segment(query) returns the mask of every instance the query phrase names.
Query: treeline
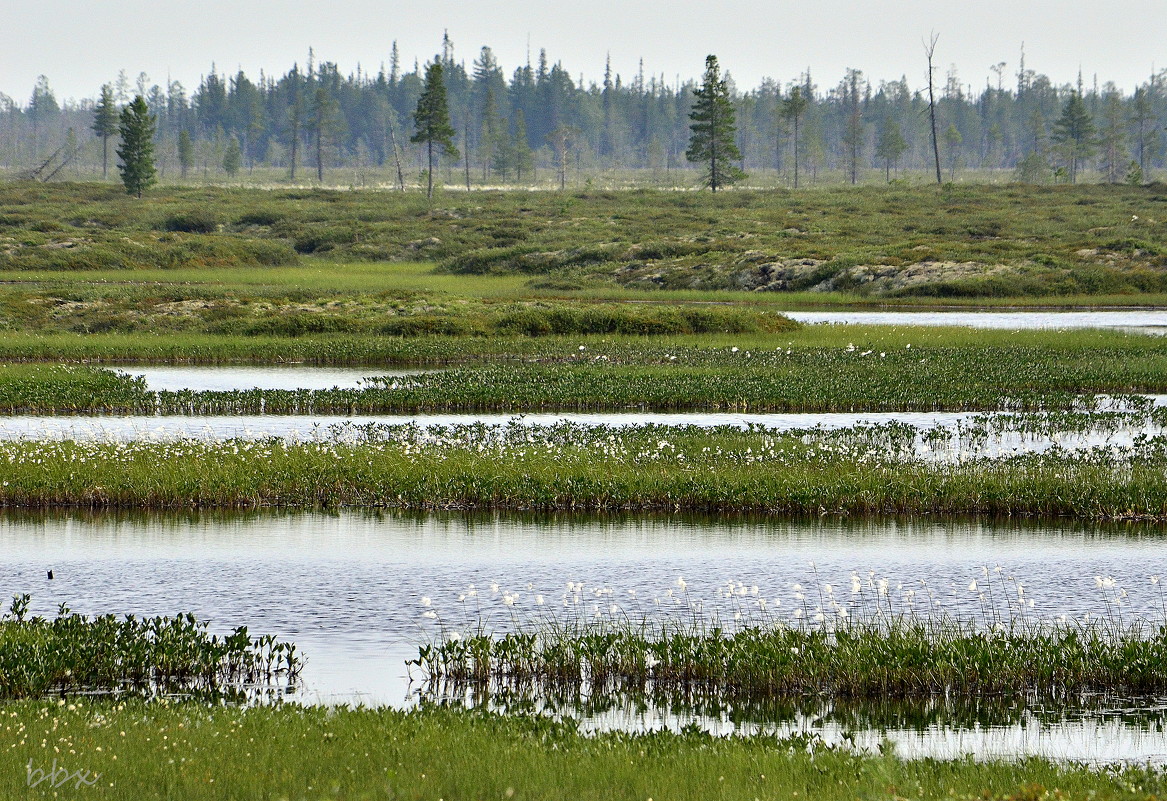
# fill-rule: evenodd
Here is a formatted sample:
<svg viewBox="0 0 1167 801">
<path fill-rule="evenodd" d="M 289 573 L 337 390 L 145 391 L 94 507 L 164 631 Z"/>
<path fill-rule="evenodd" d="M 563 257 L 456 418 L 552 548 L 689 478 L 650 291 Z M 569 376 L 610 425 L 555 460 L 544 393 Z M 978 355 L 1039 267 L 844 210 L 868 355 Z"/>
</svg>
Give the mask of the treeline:
<svg viewBox="0 0 1167 801">
<path fill-rule="evenodd" d="M 335 63 L 310 60 L 280 76 L 210 73 L 191 91 L 175 80 L 159 86 L 142 73 L 134 83 L 122 72 L 105 94 L 118 107 L 142 94 L 157 120 L 157 159 L 162 176 L 216 179 L 265 168 L 267 178 L 352 183 L 376 173 L 376 180 L 416 184 L 425 172 L 425 156 L 409 141 L 425 71 L 419 62 L 403 70 L 395 43 L 387 66 L 343 76 Z M 484 185 L 560 180 L 580 181 L 604 171 L 649 170 L 658 182 L 692 183 L 697 166 L 685 161 L 695 81 L 681 83 L 641 71 L 629 78 L 606 69 L 601 83 L 589 83 L 541 51 L 537 60 L 507 73 L 487 46 L 467 66 L 447 37 L 434 60 L 442 63 L 459 158 L 441 163 L 444 181 Z M 969 171 L 1010 171 L 1009 176 L 1032 183 L 1062 180 L 1145 181 L 1165 165 L 1164 129 L 1167 124 L 1167 69 L 1126 95 L 1110 83 L 1060 85 L 1024 66 L 1014 72 L 999 63 L 988 85 L 978 89 L 962 82 L 954 68 L 936 81 L 941 159 L 946 180 L 969 176 Z M 879 169 L 880 178 L 933 167 L 926 86 L 913 86 L 905 79 L 875 82 L 858 70 L 849 70 L 837 83 L 820 86 L 809 72 L 787 82 L 767 79 L 751 90 L 730 85 L 742 168 L 754 178 L 789 183 L 797 167 L 805 183 L 823 180 L 826 174 L 857 182 Z M 109 144 L 93 134 L 102 98 L 61 105 L 43 76 L 24 104 L 0 94 L 0 167 L 44 180 L 99 175 Z"/>
</svg>

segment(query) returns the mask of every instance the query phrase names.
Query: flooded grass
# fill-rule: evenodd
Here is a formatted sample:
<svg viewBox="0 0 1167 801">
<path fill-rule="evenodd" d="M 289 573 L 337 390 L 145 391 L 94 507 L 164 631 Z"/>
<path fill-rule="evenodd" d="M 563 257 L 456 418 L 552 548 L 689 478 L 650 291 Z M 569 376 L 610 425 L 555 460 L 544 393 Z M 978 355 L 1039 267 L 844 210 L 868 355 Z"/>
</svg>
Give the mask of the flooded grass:
<svg viewBox="0 0 1167 801">
<path fill-rule="evenodd" d="M 139 618 L 104 615 L 93 617 L 70 612 L 63 604 L 54 619 L 28 615 L 29 595 L 14 596 L 8 613 L 0 618 L 0 699 L 37 698 L 59 693 L 170 694 L 243 698 L 256 691 L 294 681 L 302 664 L 293 644 L 278 641 L 269 635 L 254 638 L 242 627 L 223 637 L 208 633 L 208 624 L 188 614 L 166 617 Z"/>
<path fill-rule="evenodd" d="M 549 426 L 368 427 L 350 441 L 255 440 L 136 442 L 11 441 L 0 444 L 0 463 L 4 468 L 0 504 L 10 507 L 84 506 L 158 509 L 355 506 L 413 509 L 481 509 L 798 514 L 968 514 L 1102 519 L 1167 519 L 1167 437 L 1141 437 L 1128 447 L 1059 448 L 1013 456 L 939 460 L 917 457 L 910 449 L 921 432 L 905 425 L 782 434 L 770 430 L 653 426 L 622 428 L 565 424 Z"/>
<path fill-rule="evenodd" d="M 980 615 L 962 616 L 946 611 L 926 585 L 899 591 L 886 579 L 852 574 L 850 591 L 827 584 L 797 586 L 793 610 L 758 594 L 758 587 L 727 585 L 728 610 L 688 596 L 685 580 L 645 610 L 635 598 L 614 598 L 602 589 L 587 593 L 582 585 L 570 587 L 559 602 L 544 606 L 543 595 L 521 612 L 515 606 L 520 593 L 505 592 L 501 602 L 514 610 L 506 631 L 492 631 L 483 616 L 462 626 L 442 620 L 438 640 L 421 646 L 412 664 L 419 672 L 425 695 L 439 698 L 519 692 L 554 698 L 563 694 L 644 699 L 668 706 L 718 702 L 751 705 L 802 698 L 853 701 L 1010 698 L 1039 703 L 1070 703 L 1088 695 L 1147 696 L 1167 690 L 1167 626 L 1162 618 L 1131 617 L 1122 609 L 1126 593 L 1109 578 L 1098 577 L 1099 591 L 1106 593 L 1105 615 L 1048 620 L 1034 613 L 1023 583 L 986 570 L 984 577 L 969 584 L 968 592 L 980 595 Z M 474 606 L 484 603 L 471 588 Z"/>
<path fill-rule="evenodd" d="M 1081 405 L 1080 395 L 1167 392 L 1167 342 L 1159 338 L 1088 332 L 1030 335 L 1013 342 L 999 332 L 911 332 L 900 329 L 857 329 L 764 339 L 721 337 L 670 341 L 623 339 L 486 340 L 428 339 L 381 343 L 380 357 L 399 365 L 455 365 L 447 369 L 371 384 L 360 389 L 150 393 L 143 383 L 81 367 L 48 369 L 22 365 L 0 366 L 0 411 L 41 413 L 200 414 L 342 414 L 503 411 L 715 410 L 777 412 L 1069 409 Z M 345 340 L 303 341 L 317 362 L 330 362 L 342 350 L 350 363 L 371 352 Z M 61 340 L 23 339 L 24 357 L 60 350 Z M 212 360 L 222 341 L 203 352 L 197 340 L 184 347 L 191 361 Z M 139 359 L 167 361 L 165 347 Z M 170 343 L 170 361 L 178 359 L 178 343 Z"/>
<path fill-rule="evenodd" d="M 778 737 L 769 735 L 717 737 L 691 731 L 583 735 L 571 722 L 430 708 L 408 712 L 390 709 L 271 706 L 240 708 L 187 704 L 21 702 L 0 707 L 0 728 L 8 745 L 0 751 L 0 793 L 15 798 L 43 790 L 48 781 L 31 790 L 29 784 L 57 767 L 70 774 L 84 770 L 85 785 L 70 781 L 63 789 L 94 798 L 122 799 L 333 798 L 398 798 L 629 799 L 699 799 L 805 798 L 850 801 L 856 797 L 991 799 L 1037 801 L 1044 799 L 1144 799 L 1163 796 L 1167 782 L 1159 771 L 1142 767 L 1093 768 L 1038 759 L 981 762 L 898 759 L 891 748 L 884 754 L 860 754 L 848 748 L 823 745 L 810 736 Z"/>
</svg>

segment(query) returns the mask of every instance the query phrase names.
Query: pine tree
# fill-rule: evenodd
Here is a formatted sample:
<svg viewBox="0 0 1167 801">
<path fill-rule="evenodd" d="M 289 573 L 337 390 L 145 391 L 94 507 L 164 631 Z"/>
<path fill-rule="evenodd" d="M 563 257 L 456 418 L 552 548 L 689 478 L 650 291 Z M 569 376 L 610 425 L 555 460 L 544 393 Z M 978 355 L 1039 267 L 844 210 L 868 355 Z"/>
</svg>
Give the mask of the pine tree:
<svg viewBox="0 0 1167 801">
<path fill-rule="evenodd" d="M 525 117 L 522 109 L 516 109 L 511 139 L 508 149 L 508 158 L 509 166 L 516 172 L 516 181 L 521 181 L 524 171 L 534 169 L 534 156 L 529 144 Z"/>
<path fill-rule="evenodd" d="M 94 121 L 91 130 L 102 139 L 103 147 L 102 171 L 103 179 L 108 177 L 108 140 L 118 132 L 118 112 L 116 108 L 112 86 L 106 84 L 101 87 L 100 98 L 94 109 Z"/>
<path fill-rule="evenodd" d="M 959 130 L 954 123 L 950 123 L 944 137 L 948 156 L 950 177 L 950 181 L 954 181 L 956 169 L 961 156 L 960 149 L 963 142 L 963 137 Z"/>
<path fill-rule="evenodd" d="M 412 143 L 425 143 L 427 150 L 428 165 L 427 176 L 427 197 L 433 198 L 433 178 L 436 165 L 435 145 L 439 146 L 446 155 L 452 158 L 457 158 L 459 154 L 452 140 L 456 133 L 450 122 L 442 64 L 436 57 L 431 64 L 427 65 L 424 86 L 418 101 L 414 116 L 416 132 L 411 138 Z"/>
<path fill-rule="evenodd" d="M 185 180 L 189 170 L 194 164 L 195 159 L 194 146 L 190 136 L 186 129 L 182 129 L 179 134 L 177 146 L 178 156 L 181 174 L 181 178 Z"/>
<path fill-rule="evenodd" d="M 782 103 L 781 115 L 783 119 L 791 121 L 793 125 L 794 187 L 798 189 L 799 181 L 800 149 L 799 128 L 800 118 L 809 105 L 809 99 L 803 95 L 801 86 L 794 86 L 791 90 L 789 95 Z"/>
<path fill-rule="evenodd" d="M 139 95 L 120 113 L 119 134 L 122 145 L 116 150 L 120 160 L 119 169 L 127 193 L 135 195 L 140 198 L 145 190 L 155 183 L 156 177 L 153 136 L 155 132 L 156 118 L 150 115 L 148 107 L 143 97 Z"/>
<path fill-rule="evenodd" d="M 1073 93 L 1063 109 L 1062 115 L 1054 125 L 1053 138 L 1056 143 L 1062 146 L 1069 171 L 1070 182 L 1075 184 L 1080 163 L 1095 153 L 1095 128 L 1090 114 L 1080 94 Z"/>
<path fill-rule="evenodd" d="M 239 143 L 236 137 L 231 136 L 223 160 L 223 168 L 227 175 L 232 178 L 237 174 L 242 164 L 242 154 Z"/>
<path fill-rule="evenodd" d="M 1101 167 L 1107 183 L 1118 183 L 1124 179 L 1125 172 L 1129 167 L 1127 144 L 1126 120 L 1121 103 L 1121 97 L 1116 90 L 1106 92 L 1102 114 L 1102 123 L 1099 138 L 1099 144 L 1101 148 Z"/>
<path fill-rule="evenodd" d="M 886 116 L 880 129 L 875 153 L 877 157 L 885 160 L 886 179 L 890 182 L 891 171 L 893 164 L 898 166 L 898 160 L 909 147 L 903 137 L 899 124 L 890 116 Z"/>
<path fill-rule="evenodd" d="M 314 94 L 311 111 L 310 125 L 315 147 L 315 156 L 317 171 L 317 181 L 322 183 L 324 172 L 324 148 L 331 140 L 336 131 L 338 124 L 339 107 L 336 101 L 324 86 L 319 86 Z"/>
<path fill-rule="evenodd" d="M 709 165 L 702 182 L 714 192 L 744 178 L 746 174 L 735 166 L 732 161 L 741 159 L 741 155 L 734 141 L 735 128 L 735 115 L 726 81 L 721 76 L 717 58 L 710 54 L 706 60 L 706 67 L 701 88 L 693 90 L 697 98 L 689 116 L 692 121 L 690 141 L 685 157 L 690 161 Z"/>
</svg>

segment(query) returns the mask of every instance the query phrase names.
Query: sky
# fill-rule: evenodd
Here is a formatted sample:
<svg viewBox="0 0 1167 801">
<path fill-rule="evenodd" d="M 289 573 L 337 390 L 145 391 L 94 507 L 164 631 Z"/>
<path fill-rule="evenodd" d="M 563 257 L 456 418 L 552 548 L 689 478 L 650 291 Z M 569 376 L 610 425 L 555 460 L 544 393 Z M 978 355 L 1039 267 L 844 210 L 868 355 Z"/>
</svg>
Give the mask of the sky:
<svg viewBox="0 0 1167 801">
<path fill-rule="evenodd" d="M 38 74 L 46 75 L 58 99 L 92 97 L 123 68 L 134 82 L 141 71 L 163 86 L 168 76 L 192 89 L 214 64 L 220 73 L 283 74 L 295 61 L 304 64 L 311 46 L 319 59 L 336 62 L 345 75 L 360 68 L 376 73 L 396 39 L 405 69 L 434 56 L 447 29 L 455 47 L 455 59 L 469 65 L 483 45 L 491 46 L 507 74 L 543 48 L 573 76 L 599 82 L 609 53 L 614 70 L 629 79 L 643 57 L 646 74 L 662 76 L 670 83 L 700 76 L 706 54 L 716 54 L 739 88 L 753 88 L 766 76 L 786 82 L 809 69 L 820 88 L 835 86 L 847 68 L 859 68 L 874 83 L 906 77 L 914 88 L 926 80 L 922 40 L 935 31 L 939 82 L 954 64 L 962 82 L 980 89 L 991 77 L 990 66 L 1005 61 L 1006 76 L 1015 75 L 1023 42 L 1027 68 L 1048 75 L 1055 83 L 1074 82 L 1080 69 L 1087 84 L 1111 80 L 1127 92 L 1167 65 L 1167 19 L 1163 0 L 930 0 L 867 2 L 836 0 L 625 0 L 620 3 L 561 3 L 554 0 L 495 2 L 436 0 L 408 3 L 391 0 L 175 0 L 0 0 L 0 92 L 26 103 Z"/>
</svg>

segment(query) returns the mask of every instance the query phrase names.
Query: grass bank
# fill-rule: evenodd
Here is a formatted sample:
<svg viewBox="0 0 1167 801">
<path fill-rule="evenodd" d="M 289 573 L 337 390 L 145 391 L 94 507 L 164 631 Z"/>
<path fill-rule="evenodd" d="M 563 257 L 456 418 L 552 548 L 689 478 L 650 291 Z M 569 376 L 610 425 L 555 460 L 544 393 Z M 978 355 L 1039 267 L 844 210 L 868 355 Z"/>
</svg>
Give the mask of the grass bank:
<svg viewBox="0 0 1167 801">
<path fill-rule="evenodd" d="M 1167 795 L 1167 783 L 1161 773 L 1143 768 L 1096 769 L 1032 759 L 1017 763 L 897 759 L 893 754 L 865 755 L 814 744 L 804 738 L 734 737 L 666 733 L 581 735 L 572 726 L 543 719 L 504 717 L 435 708 L 412 712 L 378 709 L 273 707 L 239 708 L 194 705 L 23 702 L 0 707 L 0 725 L 9 744 L 0 751 L 0 793 L 9 798 L 41 797 L 49 782 L 28 786 L 56 766 L 70 773 L 85 771 L 86 786 L 71 781 L 61 790 L 98 799 L 374 798 L 517 799 L 708 799 L 805 798 L 850 801 L 855 798 L 1000 799 L 1039 801 L 1046 799 L 1151 799 Z"/>
<path fill-rule="evenodd" d="M 294 443 L 282 440 L 101 443 L 11 441 L 0 444 L 4 481 L 0 486 L 0 506 L 44 508 L 59 506 L 162 509 L 353 506 L 410 509 L 499 509 L 545 511 L 619 511 L 767 514 L 967 514 L 1065 517 L 1094 520 L 1167 519 L 1167 442 L 1157 437 L 1128 448 L 1101 448 L 938 463 L 905 455 L 890 447 L 896 437 L 841 434 L 824 437 L 779 436 L 767 431 L 649 427 L 630 429 L 562 425 L 548 428 L 466 426 L 434 431 L 410 427 L 354 432 L 361 441 Z M 908 442 L 916 433 L 898 428 L 890 433 Z"/>
<path fill-rule="evenodd" d="M 0 368 L 0 408 L 9 412 L 236 413 L 403 413 L 452 411 L 697 410 L 775 411 L 976 410 L 1070 407 L 1080 395 L 1167 392 L 1167 340 L 1104 331 L 1026 332 L 815 326 L 774 334 L 717 334 L 660 338 L 619 337 L 399 338 L 324 337 L 267 339 L 242 337 L 0 336 L 0 355 L 11 361 L 58 358 L 114 364 L 123 361 L 219 363 L 301 361 L 317 364 L 366 364 L 457 367 L 354 390 L 306 391 L 181 392 L 156 395 L 137 382 L 82 368 L 51 368 L 19 365 Z"/>
<path fill-rule="evenodd" d="M 450 273 L 522 276 L 532 289 L 568 292 L 610 287 L 683 290 L 837 291 L 870 296 L 990 297 L 1165 293 L 1167 286 L 1163 188 L 1091 185 L 1044 187 L 1019 186 L 853 187 L 803 191 L 737 191 L 720 195 L 669 191 L 479 192 L 443 196 L 432 202 L 418 195 L 380 191 L 266 190 L 235 188 L 160 188 L 143 200 L 129 199 L 109 184 L 10 185 L 0 186 L 0 271 L 193 269 L 197 268 L 265 270 L 328 261 L 433 261 Z"/>
</svg>

